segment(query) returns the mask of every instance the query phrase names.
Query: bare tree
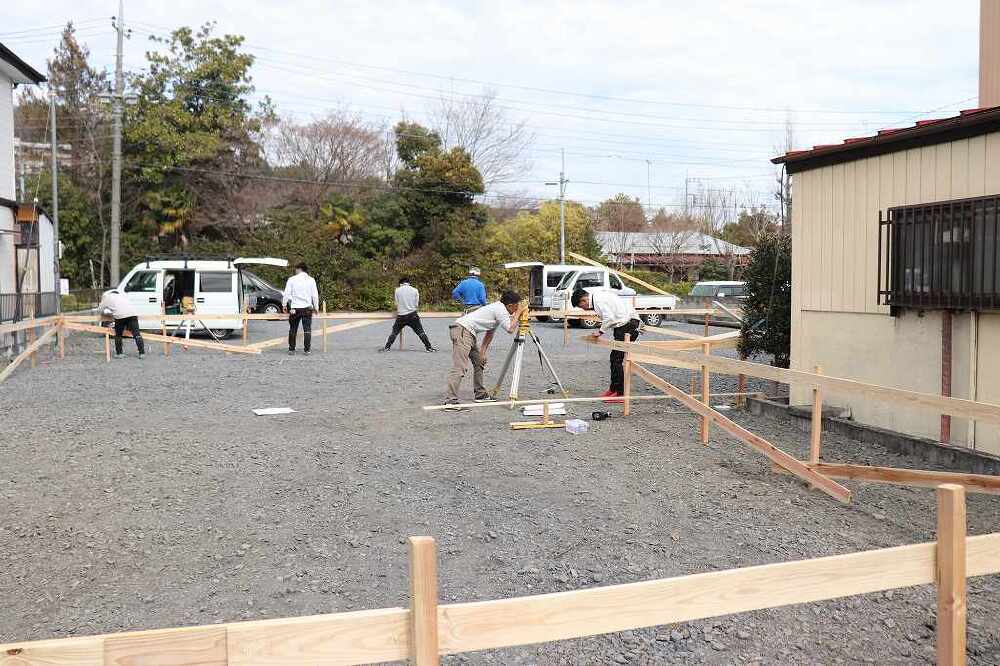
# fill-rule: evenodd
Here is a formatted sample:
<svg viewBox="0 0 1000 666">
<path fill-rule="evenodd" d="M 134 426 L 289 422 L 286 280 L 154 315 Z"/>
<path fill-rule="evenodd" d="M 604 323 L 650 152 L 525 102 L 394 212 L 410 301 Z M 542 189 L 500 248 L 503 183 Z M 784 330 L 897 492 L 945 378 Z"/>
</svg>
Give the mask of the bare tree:
<svg viewBox="0 0 1000 666">
<path fill-rule="evenodd" d="M 680 255 L 687 254 L 691 246 L 698 238 L 699 222 L 685 214 L 667 213 L 661 208 L 653 218 L 649 226 L 649 243 L 664 260 L 670 281 L 674 281 L 676 270 L 680 261 Z"/>
<path fill-rule="evenodd" d="M 275 162 L 296 172 L 298 177 L 334 187 L 353 184 L 364 179 L 385 177 L 387 172 L 386 147 L 389 137 L 384 127 L 372 124 L 355 115 L 344 112 L 331 111 L 325 118 L 302 124 L 287 119 L 279 123 L 272 135 L 270 150 Z"/>
<path fill-rule="evenodd" d="M 790 233 L 792 199 L 792 185 L 791 176 L 787 172 L 783 165 L 776 174 L 774 196 L 779 205 L 778 217 L 780 225 L 781 233 L 786 235 Z M 786 119 L 783 141 L 784 145 L 776 147 L 776 152 L 787 153 L 793 150 L 795 145 L 794 126 L 790 114 Z"/>
<path fill-rule="evenodd" d="M 460 147 L 467 151 L 481 174 L 485 187 L 511 180 L 528 172 L 531 167 L 527 152 L 536 138 L 523 121 L 514 122 L 509 119 L 506 111 L 497 102 L 497 92 L 486 89 L 482 95 L 463 97 L 442 97 L 433 111 L 432 125 L 441 137 L 446 148 Z"/>
<path fill-rule="evenodd" d="M 724 227 L 735 220 L 737 207 L 735 190 L 724 190 L 702 189 L 696 196 L 695 202 L 698 207 L 697 218 L 700 223 L 700 231 L 707 237 L 706 239 L 719 257 L 727 267 L 731 279 L 735 275 L 736 267 L 736 256 L 733 251 L 734 246 L 721 238 Z"/>
</svg>

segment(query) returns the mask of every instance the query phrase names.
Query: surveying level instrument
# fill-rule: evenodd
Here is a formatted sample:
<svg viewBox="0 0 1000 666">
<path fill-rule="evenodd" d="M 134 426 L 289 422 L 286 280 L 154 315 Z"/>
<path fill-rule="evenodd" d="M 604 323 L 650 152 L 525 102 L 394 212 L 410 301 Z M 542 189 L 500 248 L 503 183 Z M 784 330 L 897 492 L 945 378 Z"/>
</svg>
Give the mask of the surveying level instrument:
<svg viewBox="0 0 1000 666">
<path fill-rule="evenodd" d="M 512 345 L 499 373 L 497 384 L 489 394 L 495 399 L 499 393 L 508 372 L 512 368 L 511 382 L 509 396 L 510 400 L 517 400 L 526 340 L 532 340 L 536 349 L 540 364 L 552 380 L 550 386 L 546 389 L 546 393 L 553 394 L 560 390 L 563 397 L 569 397 L 569 393 L 563 386 L 539 339 L 531 327 L 528 308 L 524 308 L 519 317 L 518 328 Z"/>
</svg>

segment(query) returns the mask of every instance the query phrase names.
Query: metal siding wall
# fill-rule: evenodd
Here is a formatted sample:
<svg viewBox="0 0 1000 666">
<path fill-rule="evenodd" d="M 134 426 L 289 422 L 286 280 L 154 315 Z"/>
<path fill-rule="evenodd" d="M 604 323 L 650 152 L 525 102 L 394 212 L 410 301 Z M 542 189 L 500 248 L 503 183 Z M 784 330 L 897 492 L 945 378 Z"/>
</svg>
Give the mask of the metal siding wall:
<svg viewBox="0 0 1000 666">
<path fill-rule="evenodd" d="M 836 313 L 888 315 L 888 307 L 877 305 L 878 215 L 893 206 L 1000 193 L 1000 132 L 935 146 L 924 147 L 811 170 L 794 175 L 792 367 L 807 369 L 820 362 L 831 375 L 853 376 L 888 385 L 903 385 L 909 376 L 912 389 L 938 392 L 940 366 L 940 318 L 931 312 L 921 319 L 914 314 L 901 319 L 883 318 L 883 324 L 847 316 L 838 321 Z M 969 394 L 972 362 L 977 369 L 977 399 L 1000 404 L 1000 357 L 993 353 L 1000 340 L 1000 314 L 983 314 L 980 319 L 978 359 L 971 358 L 971 334 L 966 321 L 956 317 L 953 341 L 953 394 Z M 936 419 L 914 412 L 893 415 L 891 410 L 844 400 L 838 403 L 853 408 L 861 421 L 932 437 Z M 980 423 L 976 430 L 977 449 L 1000 453 L 1000 428 Z M 954 441 L 963 442 L 967 431 L 957 419 L 953 423 Z M 793 403 L 807 403 L 808 392 L 792 388 Z"/>
<path fill-rule="evenodd" d="M 846 281 L 846 276 L 844 263 L 845 235 L 849 230 L 843 215 L 845 192 L 845 164 L 839 164 L 832 167 L 831 182 L 831 202 L 829 222 L 830 226 L 829 233 L 830 243 L 828 250 L 830 257 L 830 266 L 827 272 L 825 281 L 830 295 L 830 309 L 834 311 L 844 311 L 844 289 Z"/>
</svg>

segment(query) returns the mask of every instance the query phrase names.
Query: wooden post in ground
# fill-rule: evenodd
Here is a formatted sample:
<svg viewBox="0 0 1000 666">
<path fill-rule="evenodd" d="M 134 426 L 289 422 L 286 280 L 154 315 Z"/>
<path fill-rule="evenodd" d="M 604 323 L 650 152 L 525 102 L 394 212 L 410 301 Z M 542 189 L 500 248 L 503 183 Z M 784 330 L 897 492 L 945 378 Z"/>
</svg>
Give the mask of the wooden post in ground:
<svg viewBox="0 0 1000 666">
<path fill-rule="evenodd" d="M 623 365 L 624 367 L 624 389 L 623 412 L 623 416 L 630 416 L 631 394 L 631 389 L 633 369 L 632 366 L 631 353 L 627 352 L 625 358 Z"/>
<path fill-rule="evenodd" d="M 701 365 L 701 398 L 703 403 L 709 407 L 710 393 L 710 377 L 709 370 L 707 365 Z M 711 418 L 708 416 L 703 416 L 700 434 L 703 445 L 709 444 Z M 707 355 L 711 355 L 711 343 L 703 343 L 702 348 L 703 353 Z"/>
<path fill-rule="evenodd" d="M 36 334 L 35 327 L 31 327 L 27 329 L 27 337 L 29 345 L 34 342 L 36 338 Z M 31 366 L 34 369 L 37 365 L 37 352 L 33 352 L 30 356 Z"/>
<path fill-rule="evenodd" d="M 822 402 L 823 404 L 822 392 L 818 389 L 813 389 L 813 399 L 811 421 L 810 456 L 809 460 L 810 464 L 816 464 L 820 463 L 821 451 L 822 415 Z M 814 369 L 815 374 L 822 374 L 822 368 L 818 364 Z"/>
<path fill-rule="evenodd" d="M 110 332 L 105 332 L 105 350 L 106 362 L 110 363 L 111 359 L 111 351 L 110 336 Z"/>
<path fill-rule="evenodd" d="M 242 335 L 242 343 L 245 347 L 248 343 L 248 332 L 249 318 L 244 316 L 243 320 Z M 245 314 L 249 315 L 251 312 L 250 306 L 247 306 Z"/>
<path fill-rule="evenodd" d="M 567 301 L 564 301 L 563 316 L 564 338 L 564 347 L 568 346 L 569 340 L 569 321 L 568 314 Z"/>
<path fill-rule="evenodd" d="M 411 663 L 417 666 L 435 666 L 439 665 L 438 640 L 438 614 L 436 545 L 433 537 L 410 537 L 410 580 L 411 602 L 410 613 Z"/>
<path fill-rule="evenodd" d="M 937 618 L 937 665 L 942 666 L 963 666 L 966 662 L 966 509 L 964 488 L 956 484 L 942 484 L 937 489 L 938 520 L 936 578 L 938 595 Z"/>
<path fill-rule="evenodd" d="M 704 336 L 707 337 L 709 336 L 709 332 L 710 318 L 711 317 L 710 313 L 706 313 L 704 321 Z"/>
<path fill-rule="evenodd" d="M 323 339 L 322 344 L 323 352 L 326 353 L 328 348 L 327 331 L 328 333 L 328 321 L 326 317 L 327 311 L 327 307 L 325 299 L 322 304 L 322 310 L 323 314 L 322 323 L 322 335 Z"/>
<path fill-rule="evenodd" d="M 65 352 L 65 335 L 64 320 L 60 318 L 57 331 L 58 347 L 59 358 L 64 360 Z"/>
<path fill-rule="evenodd" d="M 166 337 L 165 319 L 162 318 L 165 316 L 165 304 L 161 302 L 161 335 Z M 170 357 L 170 343 L 164 341 L 163 348 L 164 356 Z"/>
</svg>

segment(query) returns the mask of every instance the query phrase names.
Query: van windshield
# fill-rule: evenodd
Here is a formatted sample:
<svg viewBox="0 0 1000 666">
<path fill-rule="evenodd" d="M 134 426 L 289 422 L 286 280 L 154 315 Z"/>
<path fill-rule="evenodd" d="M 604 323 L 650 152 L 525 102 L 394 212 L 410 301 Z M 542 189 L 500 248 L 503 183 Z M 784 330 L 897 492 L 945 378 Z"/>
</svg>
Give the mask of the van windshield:
<svg viewBox="0 0 1000 666">
<path fill-rule="evenodd" d="M 557 288 L 565 274 L 562 272 L 549 272 L 546 277 L 546 287 Z"/>
<path fill-rule="evenodd" d="M 564 275 L 556 287 L 556 289 L 565 289 L 574 281 L 577 271 L 570 271 Z"/>
<path fill-rule="evenodd" d="M 719 287 L 718 285 L 702 284 L 696 284 L 691 290 L 689 295 L 697 297 L 713 297 L 717 295 Z"/>
</svg>

